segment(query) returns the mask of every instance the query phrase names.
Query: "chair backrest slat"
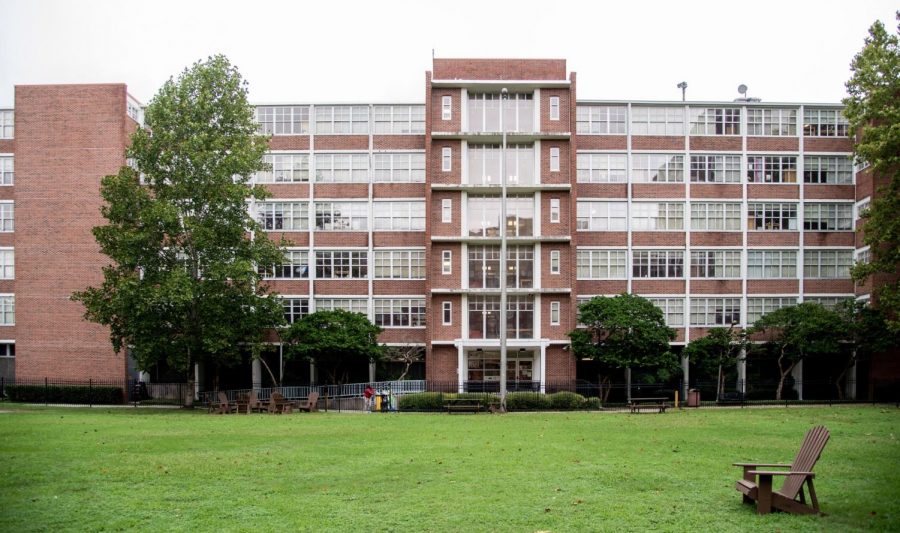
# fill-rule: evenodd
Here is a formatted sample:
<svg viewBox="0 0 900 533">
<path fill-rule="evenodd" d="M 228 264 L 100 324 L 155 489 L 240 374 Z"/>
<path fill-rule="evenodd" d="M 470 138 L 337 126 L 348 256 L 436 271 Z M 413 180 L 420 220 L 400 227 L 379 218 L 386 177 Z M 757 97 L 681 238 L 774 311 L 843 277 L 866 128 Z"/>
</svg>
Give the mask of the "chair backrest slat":
<svg viewBox="0 0 900 533">
<path fill-rule="evenodd" d="M 811 472 L 819 458 L 830 436 L 826 427 L 822 426 L 817 426 L 809 430 L 805 436 L 800 449 L 791 467 L 791 471 Z M 781 489 L 777 491 L 781 495 L 792 499 L 798 494 L 805 480 L 805 476 L 799 475 L 789 475 L 786 479 Z"/>
<path fill-rule="evenodd" d="M 307 406 L 312 408 L 316 405 L 318 400 L 319 394 L 318 392 L 310 392 L 309 396 L 308 397 Z"/>
</svg>

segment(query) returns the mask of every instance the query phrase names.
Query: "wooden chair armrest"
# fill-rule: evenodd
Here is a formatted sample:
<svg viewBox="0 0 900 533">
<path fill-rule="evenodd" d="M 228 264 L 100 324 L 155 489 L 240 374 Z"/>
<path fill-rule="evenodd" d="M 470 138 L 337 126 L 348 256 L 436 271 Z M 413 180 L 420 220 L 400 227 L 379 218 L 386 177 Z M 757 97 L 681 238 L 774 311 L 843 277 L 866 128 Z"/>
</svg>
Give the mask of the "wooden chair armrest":
<svg viewBox="0 0 900 533">
<path fill-rule="evenodd" d="M 793 465 L 789 464 L 773 463 L 759 463 L 755 462 L 753 463 L 733 463 L 733 466 L 744 467 L 750 466 L 751 467 L 760 467 L 758 466 L 767 467 L 772 467 L 789 468 Z"/>
<path fill-rule="evenodd" d="M 776 476 L 799 475 L 803 475 L 809 477 L 814 477 L 815 473 L 811 472 L 799 471 L 774 471 L 756 470 L 752 470 L 747 472 L 748 474 L 760 476 Z"/>
</svg>

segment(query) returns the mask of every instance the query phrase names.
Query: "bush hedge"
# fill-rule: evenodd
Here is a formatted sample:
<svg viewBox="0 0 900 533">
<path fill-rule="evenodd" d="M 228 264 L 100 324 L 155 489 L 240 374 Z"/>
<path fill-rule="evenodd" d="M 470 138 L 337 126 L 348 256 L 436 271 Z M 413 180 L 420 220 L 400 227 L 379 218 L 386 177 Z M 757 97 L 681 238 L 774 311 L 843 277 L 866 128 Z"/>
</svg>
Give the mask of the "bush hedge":
<svg viewBox="0 0 900 533">
<path fill-rule="evenodd" d="M 586 400 L 584 396 L 573 392 L 559 392 L 549 395 L 551 407 L 552 409 L 565 410 L 577 410 L 583 408 Z"/>
<path fill-rule="evenodd" d="M 529 392 L 510 392 L 507 394 L 506 405 L 508 411 L 525 410 L 547 410 L 551 408 L 551 402 L 549 397 L 544 394 Z"/>
<path fill-rule="evenodd" d="M 124 392 L 121 387 L 101 386 L 59 386 L 27 385 L 8 385 L 3 388 L 8 399 L 15 402 L 38 403 L 85 404 L 124 404 Z"/>
<path fill-rule="evenodd" d="M 440 411 L 444 409 L 444 400 L 449 399 L 473 399 L 478 400 L 482 408 L 486 410 L 492 404 L 499 405 L 499 395 L 488 393 L 454 393 L 424 392 L 418 393 L 407 394 L 400 397 L 399 404 L 400 410 L 413 411 Z"/>
<path fill-rule="evenodd" d="M 507 410 L 512 411 L 562 410 L 585 410 L 589 409 L 598 410 L 600 406 L 600 399 L 596 397 L 588 398 L 573 392 L 558 392 L 550 395 L 532 392 L 508 392 L 507 397 Z M 477 399 L 483 409 L 487 410 L 491 405 L 499 405 L 500 401 L 499 395 L 494 393 L 452 393 L 424 392 L 407 394 L 400 397 L 399 404 L 400 411 L 442 411 L 444 407 L 444 400 L 457 398 L 462 399 Z"/>
</svg>

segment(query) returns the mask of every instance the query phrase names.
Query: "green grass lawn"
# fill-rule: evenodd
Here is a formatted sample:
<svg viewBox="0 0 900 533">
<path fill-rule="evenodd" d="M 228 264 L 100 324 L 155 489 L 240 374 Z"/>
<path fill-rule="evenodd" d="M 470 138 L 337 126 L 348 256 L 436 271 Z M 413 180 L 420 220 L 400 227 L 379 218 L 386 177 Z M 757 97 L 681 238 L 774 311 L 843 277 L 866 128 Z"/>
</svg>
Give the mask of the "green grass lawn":
<svg viewBox="0 0 900 533">
<path fill-rule="evenodd" d="M 28 408 L 0 405 L 0 532 L 117 530 L 264 531 L 796 531 L 900 530 L 900 409 L 893 407 L 842 407 L 699 410 L 639 415 L 620 413 L 537 413 L 504 415 L 374 414 L 213 415 L 175 410 Z M 817 466 L 816 488 L 825 517 L 757 516 L 733 487 L 741 472 L 730 463 L 748 460 L 791 461 L 808 427 L 827 424 L 832 436 Z"/>
</svg>

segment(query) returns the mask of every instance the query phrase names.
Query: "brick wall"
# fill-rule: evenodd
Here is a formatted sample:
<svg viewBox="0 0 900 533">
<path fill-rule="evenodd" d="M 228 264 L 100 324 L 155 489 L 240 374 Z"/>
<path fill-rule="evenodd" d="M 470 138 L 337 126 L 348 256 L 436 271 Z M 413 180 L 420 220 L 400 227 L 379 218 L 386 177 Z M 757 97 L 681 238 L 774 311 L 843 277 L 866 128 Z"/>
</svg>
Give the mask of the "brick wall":
<svg viewBox="0 0 900 533">
<path fill-rule="evenodd" d="M 435 58 L 433 62 L 433 72 L 435 80 L 566 80 L 566 61 L 561 59 L 455 59 Z"/>
<path fill-rule="evenodd" d="M 110 85 L 17 86 L 15 94 L 16 124 L 15 169 L 16 263 L 16 373 L 18 378 L 122 379 L 126 376 L 125 355 L 113 353 L 106 328 L 83 320 L 83 306 L 70 300 L 72 292 L 102 283 L 100 266 L 107 263 L 91 233 L 92 228 L 105 222 L 100 213 L 99 187 L 102 176 L 116 173 L 124 163 L 124 150 L 127 143 L 126 86 Z"/>
</svg>

